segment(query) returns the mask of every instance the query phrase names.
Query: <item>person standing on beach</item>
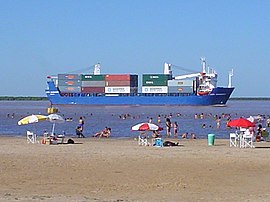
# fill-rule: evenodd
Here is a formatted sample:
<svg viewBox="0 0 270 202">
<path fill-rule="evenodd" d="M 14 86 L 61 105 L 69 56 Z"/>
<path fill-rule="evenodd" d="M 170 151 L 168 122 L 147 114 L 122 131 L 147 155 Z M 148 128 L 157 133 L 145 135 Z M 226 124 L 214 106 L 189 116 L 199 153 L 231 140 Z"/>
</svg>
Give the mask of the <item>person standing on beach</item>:
<svg viewBox="0 0 270 202">
<path fill-rule="evenodd" d="M 270 118 L 267 118 L 266 122 L 267 124 L 266 123 L 267 127 L 270 127 Z"/>
<path fill-rule="evenodd" d="M 178 134 L 178 123 L 176 122 L 174 122 L 173 127 L 174 133 L 174 137 L 177 138 Z"/>
<path fill-rule="evenodd" d="M 79 121 L 79 125 L 81 129 L 81 132 L 83 132 L 84 126 L 84 121 L 83 117 L 80 117 Z"/>
<path fill-rule="evenodd" d="M 79 138 L 85 138 L 85 137 L 82 132 L 82 127 L 80 126 L 79 125 L 76 129 L 76 134 L 78 137 Z"/>
<path fill-rule="evenodd" d="M 217 117 L 216 120 L 216 127 L 219 128 L 220 128 L 221 124 L 221 117 Z"/>
<path fill-rule="evenodd" d="M 160 115 L 158 115 L 157 122 L 157 123 L 161 123 L 161 119 Z"/>
<path fill-rule="evenodd" d="M 171 122 L 169 118 L 166 118 L 166 133 L 169 138 L 171 134 Z"/>
</svg>

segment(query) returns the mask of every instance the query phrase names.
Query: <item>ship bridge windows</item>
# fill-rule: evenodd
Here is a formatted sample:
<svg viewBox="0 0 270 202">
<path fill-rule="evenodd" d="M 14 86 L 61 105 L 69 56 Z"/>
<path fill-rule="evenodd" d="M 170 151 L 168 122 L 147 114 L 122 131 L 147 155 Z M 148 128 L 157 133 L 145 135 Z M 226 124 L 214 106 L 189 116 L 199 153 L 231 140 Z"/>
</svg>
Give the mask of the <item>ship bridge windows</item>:
<svg viewBox="0 0 270 202">
<path fill-rule="evenodd" d="M 125 97 L 130 95 L 127 93 L 120 93 L 119 96 L 122 96 Z"/>
<path fill-rule="evenodd" d="M 129 96 L 140 96 L 140 94 L 136 93 L 133 93 L 129 94 Z"/>
</svg>

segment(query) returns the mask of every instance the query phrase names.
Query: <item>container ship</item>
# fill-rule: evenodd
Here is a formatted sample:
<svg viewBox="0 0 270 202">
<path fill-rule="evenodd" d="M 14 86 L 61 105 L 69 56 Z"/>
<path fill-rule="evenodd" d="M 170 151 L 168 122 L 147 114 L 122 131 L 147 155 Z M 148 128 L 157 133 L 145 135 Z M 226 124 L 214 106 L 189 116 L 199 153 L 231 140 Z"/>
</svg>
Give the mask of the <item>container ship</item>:
<svg viewBox="0 0 270 202">
<path fill-rule="evenodd" d="M 52 106 L 53 105 L 63 105 L 67 104 L 72 105 L 189 105 L 198 106 L 221 105 L 226 105 L 227 102 L 234 89 L 231 84 L 232 71 L 229 75 L 229 83 L 228 87 L 217 87 L 217 74 L 214 70 L 206 71 L 206 62 L 204 58 L 201 58 L 202 68 L 201 72 L 182 75 L 177 76 L 173 76 L 172 71 L 172 65 L 164 62 L 164 70 L 163 74 L 144 74 L 140 77 L 136 74 L 101 74 L 100 69 L 100 64 L 95 64 L 93 73 L 69 74 L 60 74 L 47 77 L 47 85 L 46 94 Z"/>
</svg>

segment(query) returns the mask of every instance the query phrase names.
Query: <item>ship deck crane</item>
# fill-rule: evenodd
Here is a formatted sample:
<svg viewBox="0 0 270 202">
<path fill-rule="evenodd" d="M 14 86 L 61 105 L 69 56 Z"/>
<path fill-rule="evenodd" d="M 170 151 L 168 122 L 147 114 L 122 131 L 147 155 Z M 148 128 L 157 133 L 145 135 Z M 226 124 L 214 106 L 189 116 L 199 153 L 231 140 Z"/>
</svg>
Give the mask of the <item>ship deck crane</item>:
<svg viewBox="0 0 270 202">
<path fill-rule="evenodd" d="M 176 80 L 179 80 L 196 78 L 197 82 L 198 95 L 204 95 L 208 94 L 216 87 L 217 81 L 217 75 L 215 71 L 213 70 L 210 72 L 208 67 L 208 71 L 206 73 L 206 62 L 205 58 L 201 58 L 202 70 L 202 72 L 195 72 L 191 70 L 185 68 L 170 64 L 166 63 L 164 65 L 164 74 L 169 74 L 173 78 Z M 187 74 L 176 76 L 173 77 L 171 67 L 173 66 L 182 70 L 188 71 L 192 73 L 188 74 Z"/>
<path fill-rule="evenodd" d="M 164 63 L 164 74 L 168 74 L 172 75 L 172 71 L 171 68 L 174 67 L 178 69 L 182 70 L 186 72 L 191 72 L 188 74 L 186 74 L 172 77 L 177 80 L 192 78 L 201 76 L 206 74 L 206 63 L 205 58 L 201 58 L 202 68 L 202 72 L 197 72 L 193 70 L 179 66 L 167 63 Z M 209 75 L 209 72 L 208 73 Z"/>
</svg>

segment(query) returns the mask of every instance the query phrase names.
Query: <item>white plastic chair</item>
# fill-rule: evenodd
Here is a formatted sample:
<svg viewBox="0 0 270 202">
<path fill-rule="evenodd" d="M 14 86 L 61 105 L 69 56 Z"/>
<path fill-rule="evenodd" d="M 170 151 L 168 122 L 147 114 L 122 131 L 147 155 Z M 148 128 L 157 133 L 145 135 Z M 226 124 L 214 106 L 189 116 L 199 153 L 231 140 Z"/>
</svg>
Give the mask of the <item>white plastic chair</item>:
<svg viewBox="0 0 270 202">
<path fill-rule="evenodd" d="M 248 148 L 246 147 L 254 148 L 253 141 L 253 135 L 247 131 L 242 135 L 242 148 Z"/>
<path fill-rule="evenodd" d="M 239 135 L 236 133 L 230 133 L 230 147 L 234 146 L 232 147 L 238 147 L 239 145 Z"/>
<path fill-rule="evenodd" d="M 149 144 L 148 140 L 146 136 L 143 136 L 139 135 L 138 138 L 138 144 L 141 146 L 149 146 Z"/>
<path fill-rule="evenodd" d="M 26 136 L 27 134 L 27 143 L 32 143 L 33 144 L 37 143 L 37 141 L 36 134 L 30 131 L 27 131 Z"/>
</svg>

